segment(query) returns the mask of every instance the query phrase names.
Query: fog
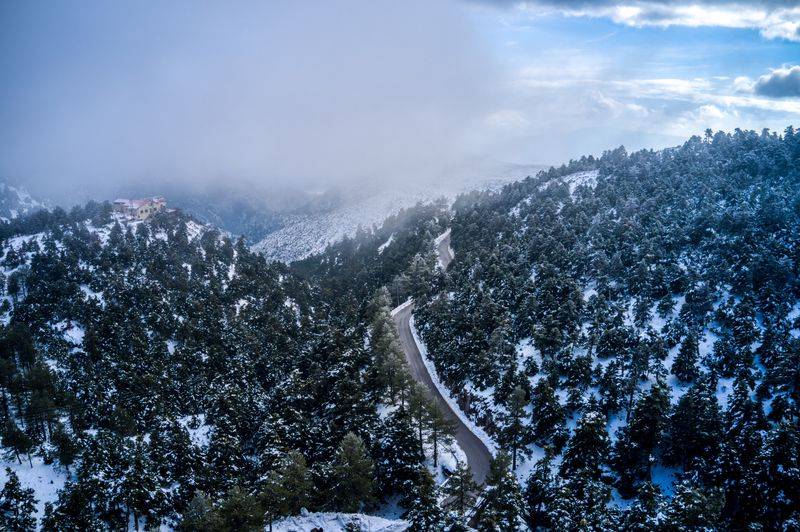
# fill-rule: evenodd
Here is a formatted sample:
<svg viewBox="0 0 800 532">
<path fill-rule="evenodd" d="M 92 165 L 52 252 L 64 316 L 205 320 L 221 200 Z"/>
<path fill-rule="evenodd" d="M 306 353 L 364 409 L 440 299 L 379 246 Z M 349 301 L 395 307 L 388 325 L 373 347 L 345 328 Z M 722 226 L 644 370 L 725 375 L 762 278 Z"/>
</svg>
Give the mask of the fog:
<svg viewBox="0 0 800 532">
<path fill-rule="evenodd" d="M 4 81 L 0 86 L 0 176 L 56 201 L 103 197 L 140 183 L 150 187 L 219 184 L 274 188 L 326 188 L 338 183 L 381 182 L 434 179 L 445 169 L 488 155 L 479 129 L 495 106 L 495 66 L 482 50 L 461 4 L 436 1 L 313 3 L 303 2 L 136 2 L 126 4 L 89 0 L 80 2 L 4 3 L 0 9 L 0 65 Z"/>
</svg>

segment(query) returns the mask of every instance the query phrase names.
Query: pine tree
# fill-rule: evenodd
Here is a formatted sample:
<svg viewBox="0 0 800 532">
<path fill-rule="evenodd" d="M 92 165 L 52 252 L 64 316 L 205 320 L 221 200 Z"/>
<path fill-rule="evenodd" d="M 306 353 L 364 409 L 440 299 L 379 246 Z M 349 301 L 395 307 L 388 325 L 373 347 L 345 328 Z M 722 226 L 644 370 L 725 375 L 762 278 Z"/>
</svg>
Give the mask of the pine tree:
<svg viewBox="0 0 800 532">
<path fill-rule="evenodd" d="M 504 426 L 502 431 L 504 444 L 511 456 L 512 471 L 516 469 L 517 461 L 517 457 L 520 452 L 527 455 L 526 447 L 530 440 L 528 426 L 523 423 L 523 419 L 527 402 L 525 390 L 521 386 L 516 386 L 512 392 L 508 402 L 508 414 L 505 418 Z"/>
<path fill-rule="evenodd" d="M 228 493 L 216 512 L 219 520 L 220 531 L 231 532 L 244 531 L 249 532 L 264 531 L 264 510 L 258 498 L 235 485 Z"/>
<path fill-rule="evenodd" d="M 536 530 L 540 528 L 546 529 L 551 527 L 550 512 L 556 490 L 554 477 L 552 471 L 552 457 L 548 454 L 538 461 L 526 484 L 524 494 L 526 513 L 526 521 L 532 530 Z"/>
<path fill-rule="evenodd" d="M 600 479 L 603 472 L 603 467 L 608 461 L 610 441 L 606 428 L 606 418 L 599 412 L 594 410 L 588 412 L 579 420 L 574 433 L 568 444 L 559 472 L 563 478 L 573 478 L 584 477 L 596 480 Z"/>
<path fill-rule="evenodd" d="M 672 365 L 671 370 L 672 374 L 681 381 L 689 383 L 694 382 L 699 375 L 699 371 L 697 365 L 699 358 L 699 349 L 697 337 L 691 333 L 684 340 L 680 347 Z"/>
<path fill-rule="evenodd" d="M 707 530 L 716 530 L 720 526 L 723 501 L 721 490 L 699 485 L 696 480 L 690 479 L 676 483 L 674 494 L 666 511 L 665 520 L 672 529 L 680 531 Z"/>
<path fill-rule="evenodd" d="M 661 525 L 661 514 L 664 504 L 663 497 L 659 488 L 651 482 L 648 481 L 643 483 L 639 489 L 635 503 L 625 512 L 623 523 L 623 530 L 633 532 L 645 532 L 654 530 L 658 530 Z"/>
<path fill-rule="evenodd" d="M 68 472 L 75 459 L 80 451 L 80 447 L 73 434 L 69 433 L 63 424 L 58 423 L 53 432 L 51 438 L 51 443 L 56 447 L 56 455 L 60 464 L 66 468 Z"/>
<path fill-rule="evenodd" d="M 198 491 L 189 503 L 177 528 L 178 532 L 191 532 L 201 530 L 218 530 L 222 528 L 222 522 L 220 516 L 214 508 L 213 503 L 205 493 Z"/>
<path fill-rule="evenodd" d="M 479 530 L 509 532 L 518 530 L 523 506 L 523 500 L 519 484 L 510 468 L 511 460 L 507 453 L 501 452 L 491 463 L 489 475 L 486 480 L 486 488 L 484 492 L 485 505 L 479 518 Z"/>
<path fill-rule="evenodd" d="M 679 400 L 668 420 L 663 447 L 663 454 L 667 464 L 680 465 L 686 470 L 698 460 L 702 461 L 716 457 L 721 439 L 721 414 L 715 395 L 716 381 L 711 375 L 696 382 Z"/>
<path fill-rule="evenodd" d="M 449 477 L 443 488 L 443 492 L 445 499 L 450 501 L 448 509 L 453 511 L 460 517 L 465 516 L 471 508 L 475 501 L 478 487 L 474 479 L 468 464 L 464 461 L 456 459 L 456 467 Z"/>
<path fill-rule="evenodd" d="M 764 436 L 767 425 L 760 403 L 751 399 L 747 375 L 743 372 L 737 377 L 724 417 L 724 433 L 723 442 L 717 461 L 722 472 L 722 483 L 725 488 L 725 501 L 724 514 L 734 528 L 746 528 L 751 525 L 762 521 L 764 509 L 768 504 L 764 497 L 766 490 L 762 480 L 767 476 L 765 459 L 762 455 L 765 443 Z"/>
<path fill-rule="evenodd" d="M 2 434 L 2 446 L 11 448 L 20 465 L 22 463 L 20 457 L 23 454 L 27 456 L 30 465 L 32 468 L 32 460 L 30 454 L 33 449 L 34 442 L 24 431 L 20 430 L 15 421 L 9 418 L 6 421 Z"/>
<path fill-rule="evenodd" d="M 456 432 L 456 426 L 455 422 L 447 418 L 441 410 L 435 401 L 431 400 L 428 404 L 429 433 L 428 440 L 432 446 L 433 454 L 434 468 L 438 468 L 438 459 L 441 448 L 452 443 Z"/>
<path fill-rule="evenodd" d="M 361 438 L 349 431 L 343 438 L 334 456 L 332 471 L 333 483 L 331 500 L 334 507 L 339 511 L 353 513 L 360 511 L 362 507 L 368 507 L 375 503 L 373 481 L 374 465 Z"/>
<path fill-rule="evenodd" d="M 541 378 L 537 383 L 533 390 L 532 405 L 532 425 L 533 437 L 536 444 L 543 447 L 553 442 L 553 436 L 563 424 L 565 419 L 565 414 L 552 387 L 550 385 L 547 379 Z"/>
<path fill-rule="evenodd" d="M 6 474 L 8 478 L 3 488 L 0 492 L 0 529 L 12 532 L 26 532 L 35 530 L 36 525 L 35 510 L 36 500 L 33 495 L 35 491 L 30 488 L 22 489 L 18 476 L 10 468 L 6 468 Z"/>
<path fill-rule="evenodd" d="M 428 470 L 421 466 L 418 471 L 418 476 L 408 497 L 403 500 L 403 506 L 407 508 L 405 518 L 410 524 L 409 530 L 416 532 L 430 532 L 445 531 L 445 514 L 439 506 L 437 489 L 434 479 Z"/>
<path fill-rule="evenodd" d="M 305 459 L 299 451 L 291 451 L 285 456 L 279 469 L 273 472 L 269 477 L 265 494 L 266 504 L 270 516 L 291 515 L 299 513 L 302 508 L 306 508 L 310 505 L 313 486 Z"/>
<path fill-rule="evenodd" d="M 420 451 L 418 441 L 408 413 L 402 410 L 397 410 L 390 415 L 386 422 L 386 428 L 384 437 L 381 442 L 381 448 L 379 468 L 380 474 L 384 484 L 383 489 L 387 494 L 405 494 L 416 477 L 418 466 L 423 462 L 424 457 Z"/>
<path fill-rule="evenodd" d="M 668 389 L 663 381 L 658 381 L 653 384 L 648 392 L 642 396 L 635 406 L 628 425 L 620 430 L 614 449 L 613 466 L 619 477 L 617 485 L 621 495 L 625 497 L 631 497 L 638 488 L 639 482 L 650 479 L 650 471 L 655 452 L 662 439 L 662 432 L 666 423 L 670 405 Z"/>
</svg>

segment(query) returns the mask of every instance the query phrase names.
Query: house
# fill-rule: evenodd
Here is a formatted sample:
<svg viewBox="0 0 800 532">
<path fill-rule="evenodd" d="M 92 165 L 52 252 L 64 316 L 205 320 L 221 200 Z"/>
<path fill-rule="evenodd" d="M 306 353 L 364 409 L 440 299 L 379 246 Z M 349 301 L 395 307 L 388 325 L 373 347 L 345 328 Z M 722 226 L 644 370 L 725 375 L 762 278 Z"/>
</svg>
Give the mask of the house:
<svg viewBox="0 0 800 532">
<path fill-rule="evenodd" d="M 163 211 L 166 207 L 166 200 L 162 197 L 152 197 L 154 198 L 136 199 L 116 199 L 113 204 L 115 211 L 138 220 L 145 220 L 155 213 Z"/>
</svg>

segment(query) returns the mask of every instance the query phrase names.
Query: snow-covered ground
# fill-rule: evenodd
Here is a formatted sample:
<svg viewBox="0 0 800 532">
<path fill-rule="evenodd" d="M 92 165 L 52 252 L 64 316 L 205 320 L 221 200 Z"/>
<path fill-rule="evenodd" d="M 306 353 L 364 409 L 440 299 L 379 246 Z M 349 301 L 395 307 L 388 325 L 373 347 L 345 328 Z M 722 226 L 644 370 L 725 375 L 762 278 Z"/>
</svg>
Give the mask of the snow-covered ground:
<svg viewBox="0 0 800 532">
<path fill-rule="evenodd" d="M 10 468 L 18 477 L 23 490 L 30 488 L 34 490 L 34 497 L 37 501 L 36 506 L 36 517 L 40 519 L 43 515 L 45 502 L 54 502 L 57 498 L 57 491 L 63 487 L 67 478 L 66 471 L 58 470 L 54 464 L 46 465 L 42 458 L 37 456 L 32 458 L 32 467 L 24 456 L 21 464 L 13 459 L 3 461 L 0 468 L 0 487 L 4 486 L 8 478 L 5 468 Z"/>
<path fill-rule="evenodd" d="M 400 532 L 408 529 L 409 523 L 402 520 L 396 520 L 362 514 L 326 513 L 310 513 L 306 512 L 298 516 L 288 517 L 274 522 L 272 528 L 274 532 L 307 532 L 315 528 L 319 528 L 325 532 L 343 532 L 354 525 L 358 526 L 357 530 L 368 532 Z"/>
</svg>

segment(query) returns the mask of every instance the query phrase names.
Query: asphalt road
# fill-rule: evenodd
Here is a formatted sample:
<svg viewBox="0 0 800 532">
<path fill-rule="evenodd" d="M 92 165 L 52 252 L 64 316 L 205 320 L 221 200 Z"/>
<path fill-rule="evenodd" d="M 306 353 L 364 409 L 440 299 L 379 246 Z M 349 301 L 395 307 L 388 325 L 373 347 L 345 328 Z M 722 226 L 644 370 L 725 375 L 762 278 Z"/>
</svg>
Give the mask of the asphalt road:
<svg viewBox="0 0 800 532">
<path fill-rule="evenodd" d="M 413 303 L 399 310 L 394 316 L 395 325 L 398 331 L 402 347 L 411 370 L 412 378 L 424 385 L 439 408 L 447 418 L 453 421 L 456 427 L 456 441 L 466 455 L 473 477 L 478 484 L 483 484 L 489 470 L 491 455 L 483 443 L 458 417 L 452 410 L 434 384 L 423 362 L 422 358 L 412 334 L 409 321 L 413 312 Z M 450 249 L 450 237 L 448 233 L 438 245 L 439 260 L 446 268 L 453 259 Z"/>
</svg>

